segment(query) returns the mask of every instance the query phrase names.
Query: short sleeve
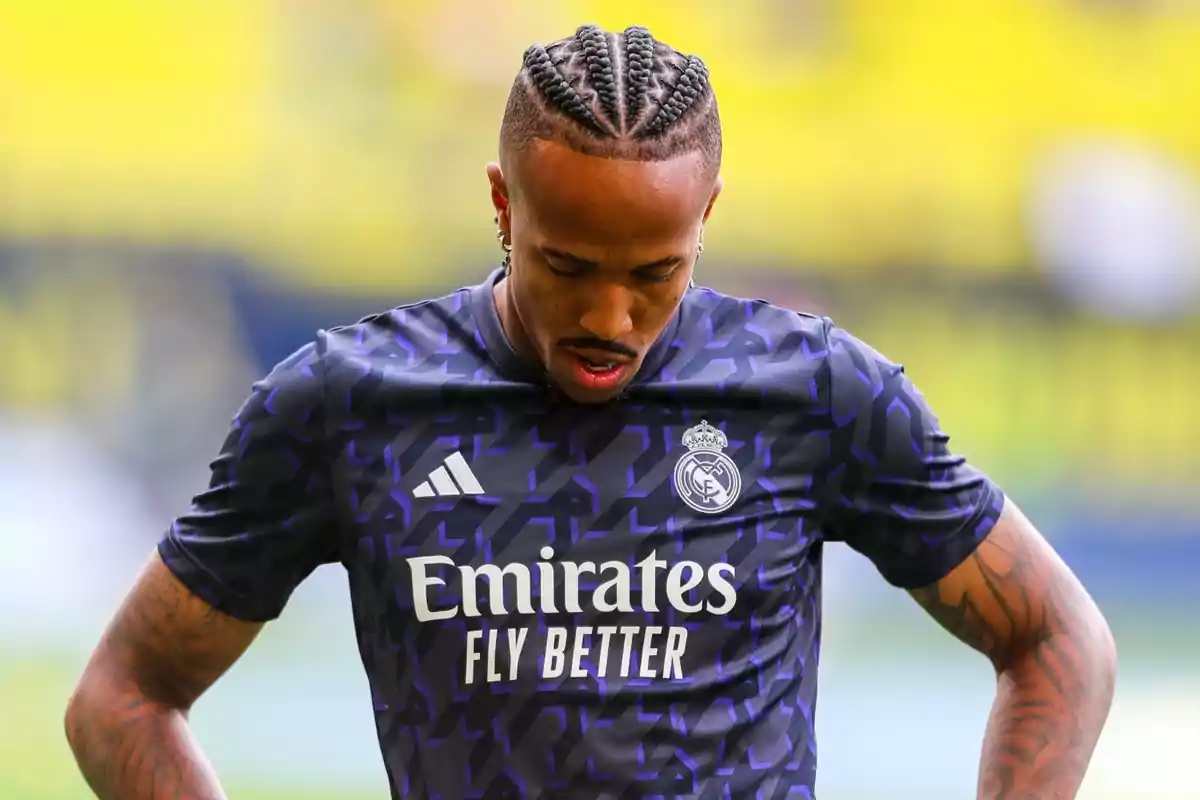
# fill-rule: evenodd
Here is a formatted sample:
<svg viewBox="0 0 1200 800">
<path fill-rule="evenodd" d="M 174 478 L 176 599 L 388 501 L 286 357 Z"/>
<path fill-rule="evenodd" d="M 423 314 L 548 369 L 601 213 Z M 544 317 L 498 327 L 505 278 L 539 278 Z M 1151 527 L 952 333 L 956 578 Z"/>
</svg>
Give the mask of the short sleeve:
<svg viewBox="0 0 1200 800">
<path fill-rule="evenodd" d="M 308 345 L 279 364 L 264 380 L 257 382 L 236 415 L 219 454 L 212 464 L 208 488 L 194 498 L 186 512 L 177 518 L 159 542 L 159 552 L 165 563 L 190 590 L 222 612 L 246 621 L 267 621 L 278 617 L 293 591 L 317 566 L 337 559 L 328 466 L 323 457 L 323 380 L 316 345 Z"/>
<path fill-rule="evenodd" d="M 1005 500 L 1000 489 L 984 474 L 950 449 L 950 439 L 925 399 L 900 366 L 845 331 L 827 323 L 831 415 L 835 428 L 834 456 L 844 461 L 835 468 L 841 473 L 831 515 L 833 535 L 870 559 L 888 582 L 903 589 L 918 588 L 938 581 L 966 559 L 988 535 L 999 517 Z"/>
</svg>

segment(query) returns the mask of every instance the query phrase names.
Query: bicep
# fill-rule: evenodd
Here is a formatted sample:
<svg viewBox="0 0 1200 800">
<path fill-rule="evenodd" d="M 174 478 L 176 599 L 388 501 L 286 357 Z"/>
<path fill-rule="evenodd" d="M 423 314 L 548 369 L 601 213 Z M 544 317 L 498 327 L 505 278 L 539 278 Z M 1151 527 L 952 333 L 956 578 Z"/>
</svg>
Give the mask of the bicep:
<svg viewBox="0 0 1200 800">
<path fill-rule="evenodd" d="M 262 624 L 238 620 L 217 610 L 189 590 L 155 554 L 145 566 L 104 633 L 94 655 L 90 671 L 101 671 L 113 684 L 129 683 L 141 695 L 166 707 L 187 709 L 240 658 L 262 628 Z"/>
<path fill-rule="evenodd" d="M 1085 629 L 1102 636 L 1105 630 L 1101 615 L 1080 582 L 1031 522 L 1010 500 L 990 533 L 966 559 L 936 583 L 909 591 L 913 597 L 941 626 L 963 642 L 988 656 L 999 667 L 1057 634 Z"/>
</svg>

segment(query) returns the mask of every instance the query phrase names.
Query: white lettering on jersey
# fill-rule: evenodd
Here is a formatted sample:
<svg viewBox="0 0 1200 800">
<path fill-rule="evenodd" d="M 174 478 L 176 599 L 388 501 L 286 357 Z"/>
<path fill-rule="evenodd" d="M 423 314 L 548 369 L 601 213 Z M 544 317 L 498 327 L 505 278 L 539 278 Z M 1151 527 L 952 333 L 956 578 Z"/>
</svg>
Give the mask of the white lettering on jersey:
<svg viewBox="0 0 1200 800">
<path fill-rule="evenodd" d="M 408 557 L 415 618 L 425 624 L 459 617 L 495 619 L 511 615 L 533 616 L 539 613 L 583 613 L 585 609 L 606 613 L 658 613 L 664 605 L 684 614 L 707 613 L 720 616 L 730 613 L 738 600 L 734 586 L 735 568 L 727 563 L 702 564 L 688 560 L 670 563 L 652 553 L 632 567 L 623 562 L 556 561 L 552 548 L 542 547 L 538 564 L 464 566 L 443 555 Z M 538 671 L 541 679 L 620 676 L 669 680 L 682 678 L 688 631 L 682 626 L 621 626 L 550 627 L 546 630 Z M 531 628 L 490 628 L 466 633 L 464 683 L 516 681 L 521 655 Z M 462 602 L 437 605 L 438 588 L 449 587 L 456 582 Z M 581 581 L 587 579 L 595 588 L 581 589 Z"/>
</svg>

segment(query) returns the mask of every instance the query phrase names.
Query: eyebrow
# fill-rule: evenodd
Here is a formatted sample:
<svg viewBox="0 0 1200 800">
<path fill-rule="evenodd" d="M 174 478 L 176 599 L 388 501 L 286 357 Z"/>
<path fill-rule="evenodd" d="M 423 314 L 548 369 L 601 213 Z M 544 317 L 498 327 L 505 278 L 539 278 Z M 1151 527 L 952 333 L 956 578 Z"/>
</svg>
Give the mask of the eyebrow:
<svg viewBox="0 0 1200 800">
<path fill-rule="evenodd" d="M 551 248 L 542 247 L 543 254 L 551 258 L 567 262 L 582 268 L 596 268 L 600 266 L 598 262 L 590 260 Z M 633 268 L 635 271 L 652 269 L 676 265 L 683 260 L 680 256 L 673 255 L 651 262 L 639 265 Z"/>
</svg>

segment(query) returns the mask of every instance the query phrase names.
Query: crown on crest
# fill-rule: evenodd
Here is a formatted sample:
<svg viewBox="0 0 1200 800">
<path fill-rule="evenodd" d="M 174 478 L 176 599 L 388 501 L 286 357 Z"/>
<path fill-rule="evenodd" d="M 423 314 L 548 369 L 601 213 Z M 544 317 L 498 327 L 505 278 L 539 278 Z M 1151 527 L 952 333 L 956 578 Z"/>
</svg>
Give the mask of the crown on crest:
<svg viewBox="0 0 1200 800">
<path fill-rule="evenodd" d="M 710 450 L 721 451 L 729 444 L 725 433 L 703 421 L 699 424 L 687 430 L 682 438 L 682 443 L 690 450 Z"/>
</svg>

